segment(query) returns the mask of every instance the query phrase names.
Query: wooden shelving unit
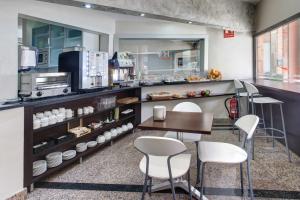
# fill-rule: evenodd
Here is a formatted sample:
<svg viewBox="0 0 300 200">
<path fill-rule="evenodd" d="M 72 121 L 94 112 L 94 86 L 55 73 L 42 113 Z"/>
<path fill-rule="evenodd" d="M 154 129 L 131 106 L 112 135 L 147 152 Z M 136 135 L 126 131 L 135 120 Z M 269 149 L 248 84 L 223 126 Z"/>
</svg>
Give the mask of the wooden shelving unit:
<svg viewBox="0 0 300 200">
<path fill-rule="evenodd" d="M 92 148 L 88 148 L 86 151 L 79 153 L 72 159 L 65 161 L 60 165 L 56 167 L 47 169 L 47 171 L 39 176 L 33 177 L 33 162 L 37 160 L 44 159 L 46 155 L 52 152 L 60 151 L 61 152 L 72 149 L 76 149 L 76 144 L 89 141 L 96 140 L 97 137 L 110 129 L 118 127 L 129 122 L 133 123 L 134 128 L 141 122 L 141 103 L 140 99 L 141 93 L 141 88 L 127 88 L 123 90 L 121 89 L 115 91 L 78 95 L 74 98 L 64 97 L 59 97 L 56 99 L 52 99 L 48 102 L 44 100 L 42 103 L 37 102 L 25 107 L 25 112 L 24 116 L 25 120 L 24 163 L 24 187 L 30 188 L 31 184 L 41 180 L 63 169 L 67 166 L 79 160 L 83 157 L 93 153 L 110 144 L 114 141 L 133 131 L 131 130 L 112 138 L 109 140 Z M 33 130 L 33 123 L 32 114 L 61 107 L 69 108 L 76 111 L 78 107 L 91 106 L 97 109 L 97 104 L 101 98 L 111 97 L 115 95 L 117 99 L 128 97 L 139 97 L 139 102 L 128 104 L 117 104 L 109 108 L 98 110 L 91 114 L 85 115 L 76 115 L 71 118 L 55 124 Z M 116 108 L 119 108 L 119 120 L 104 125 L 100 128 L 92 130 L 91 133 L 78 137 L 73 137 L 65 141 L 58 143 L 36 153 L 33 153 L 33 146 L 41 142 L 52 140 L 68 133 L 68 128 L 76 127 L 80 125 L 85 126 L 85 127 L 92 122 L 96 122 L 100 120 L 104 120 L 112 114 Z M 125 115 L 120 113 L 129 108 L 134 111 Z"/>
</svg>

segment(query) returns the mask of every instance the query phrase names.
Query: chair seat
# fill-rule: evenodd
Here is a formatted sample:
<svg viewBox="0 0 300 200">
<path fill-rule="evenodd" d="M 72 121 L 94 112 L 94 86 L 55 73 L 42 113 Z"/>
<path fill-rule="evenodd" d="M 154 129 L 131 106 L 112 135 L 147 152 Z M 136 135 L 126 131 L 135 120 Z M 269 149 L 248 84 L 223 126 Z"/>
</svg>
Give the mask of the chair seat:
<svg viewBox="0 0 300 200">
<path fill-rule="evenodd" d="M 164 136 L 165 137 L 176 139 L 178 139 L 182 141 L 183 142 L 189 143 L 190 142 L 199 142 L 201 139 L 201 134 L 193 133 L 178 133 L 179 138 L 177 138 L 177 132 L 168 131 Z"/>
<path fill-rule="evenodd" d="M 239 96 L 242 97 L 247 97 L 248 95 L 248 93 L 247 92 L 246 92 L 239 93 Z M 255 93 L 255 94 L 252 95 L 256 97 L 257 96 L 263 96 L 260 94 Z"/>
<path fill-rule="evenodd" d="M 159 179 L 169 179 L 169 173 L 168 169 L 167 160 L 168 157 L 164 156 L 153 156 L 149 155 L 149 171 L 148 175 L 151 177 Z M 190 165 L 191 158 L 191 154 L 179 154 L 179 155 L 172 157 L 170 161 L 171 161 L 171 166 L 172 178 L 177 178 L 181 177 L 186 174 L 189 169 Z M 144 156 L 139 165 L 141 171 L 145 174 L 146 174 L 146 157 Z"/>
<path fill-rule="evenodd" d="M 283 103 L 283 102 L 273 98 L 269 97 L 258 97 L 260 98 L 256 98 L 250 99 L 251 103 L 253 100 L 253 103 L 260 104 L 279 104 Z"/>
<path fill-rule="evenodd" d="M 247 158 L 247 154 L 245 150 L 235 145 L 227 143 L 215 142 L 200 142 L 199 145 L 199 158 L 202 162 L 223 163 L 233 164 L 240 163 L 244 162 Z"/>
</svg>

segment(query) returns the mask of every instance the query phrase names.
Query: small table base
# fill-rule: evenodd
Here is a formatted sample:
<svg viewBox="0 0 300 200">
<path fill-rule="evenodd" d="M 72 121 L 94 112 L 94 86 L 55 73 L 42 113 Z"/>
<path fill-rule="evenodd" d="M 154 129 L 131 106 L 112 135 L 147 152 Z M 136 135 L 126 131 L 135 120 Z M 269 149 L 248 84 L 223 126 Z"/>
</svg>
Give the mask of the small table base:
<svg viewBox="0 0 300 200">
<path fill-rule="evenodd" d="M 171 189 L 171 186 L 169 181 L 168 181 L 158 184 L 152 186 L 151 191 L 154 192 L 160 191 L 163 190 Z M 189 183 L 185 180 L 177 179 L 179 180 L 174 181 L 174 188 L 180 188 L 186 191 L 187 192 L 189 192 L 188 184 Z M 192 196 L 196 198 L 196 199 L 200 199 L 200 191 L 198 191 L 195 187 L 191 186 L 191 188 Z M 203 200 L 208 200 L 204 195 L 203 196 Z"/>
</svg>

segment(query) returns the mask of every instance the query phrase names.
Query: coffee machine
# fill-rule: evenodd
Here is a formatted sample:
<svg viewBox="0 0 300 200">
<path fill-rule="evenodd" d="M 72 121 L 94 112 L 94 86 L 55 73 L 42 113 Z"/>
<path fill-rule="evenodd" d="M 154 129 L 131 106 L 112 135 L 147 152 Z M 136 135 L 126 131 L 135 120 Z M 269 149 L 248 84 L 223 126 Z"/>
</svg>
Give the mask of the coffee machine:
<svg viewBox="0 0 300 200">
<path fill-rule="evenodd" d="M 71 72 L 71 83 L 72 91 L 76 92 L 83 91 L 96 90 L 103 89 L 108 87 L 108 52 L 99 52 L 93 51 L 82 50 L 78 51 L 72 51 L 64 52 L 59 55 L 59 66 L 58 68 L 60 72 Z"/>
</svg>

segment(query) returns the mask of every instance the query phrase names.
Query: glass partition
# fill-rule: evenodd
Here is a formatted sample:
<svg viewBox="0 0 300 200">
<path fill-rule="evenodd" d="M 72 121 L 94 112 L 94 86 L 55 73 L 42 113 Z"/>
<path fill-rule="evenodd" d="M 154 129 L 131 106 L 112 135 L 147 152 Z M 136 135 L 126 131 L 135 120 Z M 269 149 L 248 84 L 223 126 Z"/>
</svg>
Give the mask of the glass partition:
<svg viewBox="0 0 300 200">
<path fill-rule="evenodd" d="M 172 81 L 177 80 L 182 80 L 188 76 L 193 75 L 201 75 L 204 71 L 204 39 L 193 40 L 191 39 L 119 39 L 119 52 L 127 52 L 133 59 L 135 63 L 135 70 L 138 80 L 151 80 L 155 81 L 168 80 Z"/>
</svg>

